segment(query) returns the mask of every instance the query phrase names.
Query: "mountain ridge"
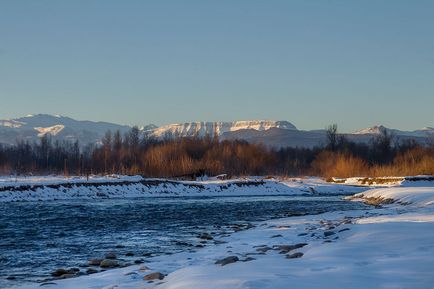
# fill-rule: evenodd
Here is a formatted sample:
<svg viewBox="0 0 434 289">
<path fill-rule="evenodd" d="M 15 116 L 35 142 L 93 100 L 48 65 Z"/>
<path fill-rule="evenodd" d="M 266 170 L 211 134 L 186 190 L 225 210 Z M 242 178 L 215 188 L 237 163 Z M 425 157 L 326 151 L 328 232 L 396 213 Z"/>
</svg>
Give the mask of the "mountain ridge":
<svg viewBox="0 0 434 289">
<path fill-rule="evenodd" d="M 152 124 L 140 127 L 140 131 L 147 137 L 159 139 L 167 139 L 181 137 L 203 137 L 207 135 L 212 137 L 216 135 L 223 140 L 232 140 L 239 139 L 254 143 L 259 143 L 273 147 L 283 147 L 287 146 L 298 147 L 310 147 L 324 145 L 326 141 L 326 130 L 300 130 L 290 122 L 286 121 L 262 120 L 243 120 L 245 121 L 190 122 L 170 124 L 158 127 Z M 18 141 L 36 141 L 44 135 L 49 135 L 55 140 L 79 141 L 83 145 L 90 143 L 99 143 L 107 130 L 125 132 L 130 130 L 131 126 L 100 121 L 78 120 L 65 116 L 44 114 L 36 114 L 13 119 L 0 120 L 0 143 L 9 144 L 14 144 Z M 428 127 L 412 131 L 406 131 L 388 128 L 381 124 L 371 127 L 344 134 L 348 139 L 358 142 L 367 142 L 374 137 L 385 131 L 395 136 L 399 139 L 414 139 L 421 143 L 431 143 L 434 138 L 434 128 Z"/>
<path fill-rule="evenodd" d="M 203 137 L 207 135 L 212 136 L 216 135 L 219 136 L 227 132 L 237 131 L 245 129 L 251 129 L 259 131 L 267 130 L 273 127 L 289 130 L 297 130 L 297 128 L 291 123 L 287 121 L 259 120 L 246 120 L 242 121 L 225 122 L 223 121 L 215 122 L 191 122 L 171 124 L 165 125 L 146 132 L 148 136 L 157 138 L 178 137 L 191 137 L 196 136 Z"/>
</svg>

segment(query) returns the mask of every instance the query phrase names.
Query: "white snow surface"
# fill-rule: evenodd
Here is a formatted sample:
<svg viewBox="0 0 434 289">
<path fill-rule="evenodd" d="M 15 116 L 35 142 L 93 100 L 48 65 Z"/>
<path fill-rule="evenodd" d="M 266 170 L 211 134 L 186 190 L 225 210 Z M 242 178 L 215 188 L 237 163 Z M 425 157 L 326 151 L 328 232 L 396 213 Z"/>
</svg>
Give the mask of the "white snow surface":
<svg viewBox="0 0 434 289">
<path fill-rule="evenodd" d="M 140 265 L 107 271 L 83 277 L 54 281 L 43 288 L 85 289 L 108 288 L 124 289 L 141 288 L 172 289 L 221 289 L 225 288 L 250 289 L 325 288 L 413 288 L 434 288 L 434 187 L 422 187 L 400 187 L 375 189 L 359 194 L 359 197 L 374 196 L 405 201 L 377 209 L 371 209 L 354 211 L 334 212 L 312 216 L 294 217 L 256 223 L 255 228 L 215 238 L 226 243 L 206 247 L 195 252 L 184 252 L 168 256 L 149 258 L 146 264 L 149 270 L 142 270 Z M 304 254 L 301 258 L 289 259 L 277 250 L 270 249 L 264 254 L 258 254 L 257 246 L 293 245 L 306 242 L 306 246 L 288 253 L 300 252 Z M 157 271 L 167 275 L 163 280 L 150 283 L 143 280 L 144 275 Z M 216 260 L 229 256 L 237 256 L 241 261 L 223 266 L 214 264 Z M 20 289 L 40 288 L 39 284 L 31 284 L 20 287 Z M 256 258 L 248 262 L 241 262 L 248 256 Z M 325 232 L 332 232 L 326 236 Z"/>
</svg>

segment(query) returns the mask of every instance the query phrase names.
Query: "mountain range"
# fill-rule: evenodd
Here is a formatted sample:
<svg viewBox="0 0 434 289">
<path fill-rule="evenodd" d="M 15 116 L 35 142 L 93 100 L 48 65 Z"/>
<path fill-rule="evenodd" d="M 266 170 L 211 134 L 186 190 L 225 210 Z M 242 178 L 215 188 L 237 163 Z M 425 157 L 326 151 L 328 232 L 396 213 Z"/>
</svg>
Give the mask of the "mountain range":
<svg viewBox="0 0 434 289">
<path fill-rule="evenodd" d="M 326 144 L 326 130 L 313 130 L 309 131 L 299 130 L 291 123 L 287 121 L 254 120 L 252 121 L 217 122 L 195 122 L 165 125 L 160 127 L 151 124 L 140 128 L 145 136 L 159 139 L 196 136 L 201 137 L 208 135 L 213 136 L 217 135 L 222 140 L 232 140 L 239 139 L 254 143 L 261 143 L 273 147 L 311 147 Z M 33 142 L 45 135 L 50 135 L 53 140 L 61 140 L 78 141 L 82 144 L 99 143 L 104 134 L 109 130 L 113 132 L 118 130 L 122 133 L 128 132 L 132 127 L 106 122 L 83 121 L 57 115 L 37 114 L 14 119 L 0 120 L 0 143 L 7 144 L 14 144 L 19 140 Z M 413 131 L 405 131 L 387 128 L 383 126 L 375 126 L 344 135 L 349 139 L 356 142 L 366 142 L 386 130 L 391 133 L 399 140 L 413 139 L 421 144 L 433 143 L 434 137 L 434 128 L 428 127 Z"/>
<path fill-rule="evenodd" d="M 78 140 L 81 144 L 94 143 L 98 142 L 107 130 L 126 132 L 131 128 L 129 126 L 121 125 L 105 122 L 81 121 L 75 120 L 71 118 L 57 115 L 38 114 L 36 115 L 29 115 L 20 118 L 7 120 L 0 120 L 0 143 L 11 144 L 15 144 L 17 140 L 30 141 L 36 141 L 46 134 L 50 135 L 54 140 L 65 140 L 74 141 Z"/>
</svg>

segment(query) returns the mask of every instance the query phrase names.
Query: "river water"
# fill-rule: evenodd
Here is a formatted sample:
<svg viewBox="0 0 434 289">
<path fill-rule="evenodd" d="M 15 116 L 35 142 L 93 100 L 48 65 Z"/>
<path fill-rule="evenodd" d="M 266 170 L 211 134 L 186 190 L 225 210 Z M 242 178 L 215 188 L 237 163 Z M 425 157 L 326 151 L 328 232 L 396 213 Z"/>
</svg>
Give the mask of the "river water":
<svg viewBox="0 0 434 289">
<path fill-rule="evenodd" d="M 344 201 L 341 196 L 328 196 L 324 197 L 312 196 L 244 196 L 240 197 L 185 197 L 95 200 L 6 203 L 0 203 L 0 288 L 6 288 L 50 277 L 50 272 L 57 268 L 78 267 L 92 258 L 100 258 L 107 252 L 112 251 L 132 263 L 149 255 L 169 254 L 185 250 L 196 250 L 199 243 L 198 234 L 204 232 L 213 232 L 218 233 L 230 231 L 230 225 L 306 214 L 317 214 L 330 211 L 359 209 L 365 206 L 359 203 Z M 134 256 L 124 257 L 127 252 L 132 252 Z M 8 280 L 12 275 L 15 280 Z"/>
</svg>

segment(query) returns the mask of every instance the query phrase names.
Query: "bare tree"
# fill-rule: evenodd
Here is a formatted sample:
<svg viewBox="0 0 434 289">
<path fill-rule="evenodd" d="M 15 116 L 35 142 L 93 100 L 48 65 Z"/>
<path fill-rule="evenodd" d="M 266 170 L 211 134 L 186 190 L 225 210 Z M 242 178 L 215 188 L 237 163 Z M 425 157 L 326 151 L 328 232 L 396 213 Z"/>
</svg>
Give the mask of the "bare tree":
<svg viewBox="0 0 434 289">
<path fill-rule="evenodd" d="M 337 124 L 331 124 L 333 125 L 329 125 L 326 129 L 327 142 L 327 146 L 330 150 L 335 151 L 337 147 L 338 143 L 338 128 Z"/>
</svg>

